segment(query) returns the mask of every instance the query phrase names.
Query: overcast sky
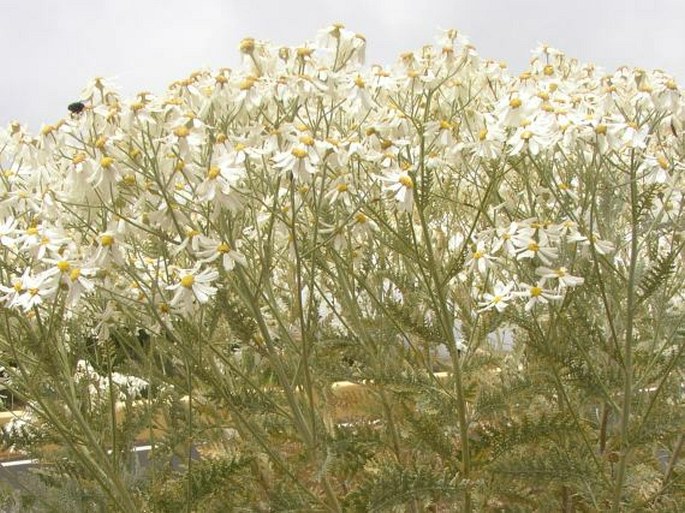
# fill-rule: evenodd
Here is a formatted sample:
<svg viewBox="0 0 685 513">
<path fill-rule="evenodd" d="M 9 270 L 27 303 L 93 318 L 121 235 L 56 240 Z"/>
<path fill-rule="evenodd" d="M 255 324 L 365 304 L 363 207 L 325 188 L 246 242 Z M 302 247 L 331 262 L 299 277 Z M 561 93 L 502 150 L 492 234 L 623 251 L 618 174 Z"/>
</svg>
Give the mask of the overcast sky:
<svg viewBox="0 0 685 513">
<path fill-rule="evenodd" d="M 531 51 L 542 41 L 584 61 L 590 61 L 609 71 L 623 64 L 651 69 L 660 68 L 674 75 L 680 85 L 685 81 L 685 0 L 318 0 L 0 0 L 0 60 L 3 72 L 0 81 L 0 126 L 17 119 L 36 132 L 44 122 L 49 124 L 67 115 L 66 106 L 77 99 L 88 80 L 95 76 L 113 77 L 126 97 L 140 90 L 162 92 L 168 83 L 200 68 L 235 67 L 239 61 L 237 45 L 245 35 L 292 46 L 314 38 L 318 30 L 334 22 L 342 22 L 349 29 L 367 36 L 367 63 L 391 63 L 399 53 L 433 42 L 440 29 L 455 28 L 469 36 L 482 56 L 505 61 L 517 73 L 527 65 Z"/>
</svg>

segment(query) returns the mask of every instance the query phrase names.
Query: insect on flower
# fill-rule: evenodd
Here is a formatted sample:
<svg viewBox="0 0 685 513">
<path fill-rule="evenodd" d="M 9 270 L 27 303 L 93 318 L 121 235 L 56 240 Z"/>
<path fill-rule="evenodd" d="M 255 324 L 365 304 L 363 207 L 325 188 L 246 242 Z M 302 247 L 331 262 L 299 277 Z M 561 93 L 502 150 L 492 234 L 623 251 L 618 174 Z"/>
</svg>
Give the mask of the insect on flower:
<svg viewBox="0 0 685 513">
<path fill-rule="evenodd" d="M 73 117 L 81 113 L 85 109 L 85 105 L 82 101 L 79 101 L 69 104 L 67 108 Z"/>
</svg>

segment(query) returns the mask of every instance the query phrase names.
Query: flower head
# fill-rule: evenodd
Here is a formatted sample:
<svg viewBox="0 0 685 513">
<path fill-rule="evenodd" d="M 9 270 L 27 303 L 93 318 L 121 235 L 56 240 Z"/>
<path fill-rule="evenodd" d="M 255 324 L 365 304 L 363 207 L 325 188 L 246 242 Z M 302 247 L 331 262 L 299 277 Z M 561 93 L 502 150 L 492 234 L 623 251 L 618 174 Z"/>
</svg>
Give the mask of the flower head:
<svg viewBox="0 0 685 513">
<path fill-rule="evenodd" d="M 209 268 L 201 271 L 199 264 L 190 269 L 178 269 L 175 275 L 176 278 L 174 283 L 166 287 L 169 291 L 174 291 L 173 297 L 169 303 L 171 307 L 182 314 L 189 314 L 193 312 L 198 304 L 203 304 L 208 302 L 210 298 L 216 294 L 217 288 L 210 285 L 219 277 L 219 273 L 214 269 Z"/>
<path fill-rule="evenodd" d="M 414 204 L 414 180 L 407 171 L 397 170 L 389 173 L 380 178 L 385 184 L 383 189 L 394 197 L 398 211 L 403 212 L 411 212 Z"/>
</svg>

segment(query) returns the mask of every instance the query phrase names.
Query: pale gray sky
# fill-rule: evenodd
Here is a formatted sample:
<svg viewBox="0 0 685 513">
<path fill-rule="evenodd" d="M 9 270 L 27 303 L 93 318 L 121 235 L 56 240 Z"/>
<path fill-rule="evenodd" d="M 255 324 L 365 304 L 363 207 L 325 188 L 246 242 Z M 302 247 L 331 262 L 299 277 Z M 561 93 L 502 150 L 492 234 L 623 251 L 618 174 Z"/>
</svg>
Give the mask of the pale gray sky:
<svg viewBox="0 0 685 513">
<path fill-rule="evenodd" d="M 623 64 L 648 68 L 659 68 L 671 73 L 681 85 L 685 79 L 685 0 L 283 0 L 0 0 L 0 60 L 4 72 L 0 84 L 0 126 L 17 119 L 36 132 L 43 122 L 53 122 L 67 115 L 66 106 L 77 99 L 88 80 L 95 76 L 113 77 L 126 97 L 140 90 L 162 92 L 168 83 L 202 67 L 235 67 L 239 61 L 237 46 L 242 37 L 251 36 L 290 46 L 314 39 L 317 30 L 337 21 L 345 23 L 347 28 L 367 36 L 367 63 L 391 63 L 399 53 L 434 42 L 439 29 L 454 28 L 468 35 L 482 56 L 505 61 L 517 72 L 527 65 L 531 51 L 542 41 L 584 61 L 590 61 L 610 71 Z"/>
</svg>

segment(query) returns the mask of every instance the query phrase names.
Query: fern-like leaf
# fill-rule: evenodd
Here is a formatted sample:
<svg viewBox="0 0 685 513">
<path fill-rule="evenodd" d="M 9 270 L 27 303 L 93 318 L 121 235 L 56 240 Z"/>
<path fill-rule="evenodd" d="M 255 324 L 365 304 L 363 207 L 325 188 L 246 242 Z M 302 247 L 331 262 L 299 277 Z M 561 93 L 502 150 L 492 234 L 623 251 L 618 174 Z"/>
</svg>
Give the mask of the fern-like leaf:
<svg viewBox="0 0 685 513">
<path fill-rule="evenodd" d="M 642 303 L 656 292 L 669 278 L 675 272 L 675 259 L 677 255 L 678 251 L 672 251 L 663 256 L 657 257 L 656 261 L 645 274 L 640 281 L 639 286 L 641 292 L 638 298 L 638 303 Z"/>
</svg>

